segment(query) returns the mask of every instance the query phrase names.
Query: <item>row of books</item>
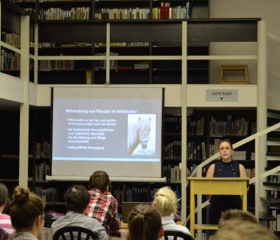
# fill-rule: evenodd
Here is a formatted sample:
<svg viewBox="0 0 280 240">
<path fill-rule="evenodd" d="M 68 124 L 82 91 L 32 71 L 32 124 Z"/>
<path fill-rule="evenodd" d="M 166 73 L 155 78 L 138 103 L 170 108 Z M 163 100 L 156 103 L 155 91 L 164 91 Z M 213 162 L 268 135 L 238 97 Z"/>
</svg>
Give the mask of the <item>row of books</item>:
<svg viewBox="0 0 280 240">
<path fill-rule="evenodd" d="M 42 198 L 45 202 L 54 203 L 57 201 L 57 189 L 55 188 L 47 188 L 39 187 L 35 187 L 34 192 L 36 194 Z"/>
<path fill-rule="evenodd" d="M 179 140 L 175 140 L 167 144 L 163 145 L 163 158 L 168 160 L 173 159 L 180 159 L 181 157 L 181 141 Z"/>
<path fill-rule="evenodd" d="M 274 190 L 270 190 L 270 197 L 268 198 L 273 199 L 280 199 L 280 191 Z"/>
<path fill-rule="evenodd" d="M 176 183 L 176 182 L 180 183 L 181 181 L 181 166 L 179 165 L 171 166 L 173 165 L 169 164 L 165 166 L 163 166 L 163 177 L 166 177 L 167 181 L 167 182 Z"/>
<path fill-rule="evenodd" d="M 146 186 L 140 187 L 142 186 L 136 187 L 132 187 L 128 185 L 124 185 L 120 186 L 111 185 L 110 187 L 110 191 L 116 199 L 121 207 L 122 202 L 148 202 L 152 201 L 156 192 L 159 188 L 160 187 L 156 187 L 152 189 L 151 189 Z M 178 185 L 171 188 L 175 192 L 177 199 L 181 199 L 181 187 L 182 186 Z"/>
<path fill-rule="evenodd" d="M 213 136 L 219 136 L 217 135 L 228 136 L 246 136 L 248 135 L 249 121 L 244 118 L 241 118 L 236 120 L 232 120 L 232 116 L 230 115 L 228 115 L 226 121 L 218 121 L 212 116 L 211 115 L 210 124 L 210 129 L 209 134 Z"/>
<path fill-rule="evenodd" d="M 106 8 L 102 8 L 98 12 L 94 14 L 94 20 L 137 20 L 150 19 L 150 8 L 112 8 L 114 9 Z M 66 10 L 59 8 L 40 9 L 39 11 L 38 18 L 41 20 L 90 20 L 90 7 L 72 7 L 70 10 Z M 170 7 L 169 2 L 161 3 L 164 5 L 169 5 L 169 6 L 166 6 L 152 9 L 152 19 L 185 19 L 190 18 L 190 13 L 187 7 L 183 6 Z"/>
<path fill-rule="evenodd" d="M 280 153 L 280 146 L 268 146 L 268 152 L 275 152 Z"/>
<path fill-rule="evenodd" d="M 187 158 L 190 159 L 201 159 L 205 160 L 207 158 L 206 151 L 206 146 L 205 142 L 198 143 L 193 141 L 189 141 L 191 142 L 188 142 L 187 154 Z"/>
<path fill-rule="evenodd" d="M 7 70 L 19 70 L 20 68 L 20 54 L 15 52 L 7 51 L 4 49 L 2 49 L 1 52 L 1 66 L 0 64 L 1 70 L 9 71 Z"/>
<path fill-rule="evenodd" d="M 110 42 L 110 46 L 113 47 L 139 47 L 148 46 L 146 47 L 150 46 L 150 43 L 149 42 Z M 95 47 L 106 47 L 106 43 L 102 42 L 97 42 L 99 43 L 95 43 Z"/>
<path fill-rule="evenodd" d="M 94 47 L 106 47 L 106 43 L 102 42 L 91 43 L 89 42 L 79 42 L 65 43 L 59 44 L 61 43 L 42 42 L 40 43 L 38 43 L 38 48 L 47 48 L 70 47 L 90 47 L 94 45 Z M 110 47 L 149 47 L 151 43 L 147 42 L 110 42 Z M 30 47 L 34 47 L 34 45 L 35 44 L 31 43 Z"/>
<path fill-rule="evenodd" d="M 268 182 L 275 183 L 280 183 L 280 175 L 272 175 L 268 176 Z"/>
<path fill-rule="evenodd" d="M 103 70 L 106 69 L 106 60 L 95 60 L 95 68 L 96 70 L 103 69 Z M 110 69 L 117 69 L 118 65 L 116 60 L 110 60 Z M 107 54 L 105 53 L 96 53 L 95 56 L 104 56 Z M 118 54 L 119 53 L 111 52 L 110 55 L 113 56 L 117 56 Z"/>
<path fill-rule="evenodd" d="M 164 116 L 163 122 L 164 126 L 164 130 L 165 134 L 177 134 L 181 133 L 181 117 L 175 116 L 166 116 L 165 118 Z"/>
<path fill-rule="evenodd" d="M 50 175 L 50 167 L 49 165 L 45 163 L 40 163 L 42 164 L 36 165 L 36 181 L 43 181 L 45 180 L 47 175 Z"/>
<path fill-rule="evenodd" d="M 36 145 L 36 159 L 45 158 L 49 158 L 50 156 L 50 143 L 48 141 L 42 140 L 41 142 L 37 142 Z"/>
<path fill-rule="evenodd" d="M 196 169 L 197 165 L 198 164 L 193 163 L 190 167 L 187 168 L 187 176 L 190 176 L 195 169 Z M 203 167 L 202 172 L 202 176 L 205 177 L 206 176 L 207 168 L 205 167 Z"/>
<path fill-rule="evenodd" d="M 204 135 L 205 123 L 205 119 L 203 116 L 202 118 L 197 120 L 193 120 L 190 118 L 188 119 L 187 132 L 189 135 L 200 136 Z"/>
<path fill-rule="evenodd" d="M 153 8 L 153 18 L 156 19 L 181 19 L 185 18 L 187 19 L 191 17 L 192 5 L 189 1 L 187 1 L 185 6 L 181 6 L 171 7 L 171 6 L 170 2 L 161 2 L 160 4 L 160 8 Z M 154 12 L 155 10 L 155 14 Z"/>
<path fill-rule="evenodd" d="M 17 33 L 12 33 L 2 32 L 1 35 L 1 41 L 2 41 L 8 44 L 17 48 L 20 48 L 20 35 L 16 34 Z"/>
<path fill-rule="evenodd" d="M 121 8 L 123 9 L 117 8 L 111 9 L 107 8 L 103 8 L 94 14 L 94 19 L 97 20 L 137 20 L 150 19 L 150 9 L 146 8 Z"/>
<path fill-rule="evenodd" d="M 134 63 L 134 69 L 149 69 L 149 62 L 147 61 L 141 61 L 137 63 Z"/>
<path fill-rule="evenodd" d="M 39 12 L 38 16 L 39 20 L 89 20 L 90 18 L 90 8 L 88 7 L 74 7 L 69 10 L 65 10 L 60 8 L 50 8 L 46 10 L 42 9 L 39 10 Z"/>
<path fill-rule="evenodd" d="M 75 61 L 73 60 L 41 60 L 39 61 L 39 65 L 38 67 L 40 71 L 60 70 L 73 70 L 75 66 Z"/>
<path fill-rule="evenodd" d="M 207 157 L 206 143 L 204 142 L 189 141 L 187 147 L 187 159 L 192 160 L 196 160 L 194 159 L 201 160 L 205 160 Z M 169 160 L 176 159 L 176 160 L 181 158 L 181 141 L 179 140 L 173 140 L 173 141 L 163 145 L 163 159 Z M 255 153 L 253 152 L 241 151 L 236 151 L 236 149 L 233 153 L 232 158 L 236 160 L 245 160 L 249 159 L 254 160 L 255 158 Z M 210 156 L 212 156 L 219 151 L 218 147 L 221 139 L 215 138 L 214 143 L 209 145 L 209 152 Z"/>
<path fill-rule="evenodd" d="M 152 194 L 146 186 L 140 187 L 132 187 L 125 185 L 121 186 L 117 186 L 111 185 L 110 187 L 110 191 L 116 199 L 121 206 L 122 201 L 123 202 L 141 201 L 143 202 L 150 201 L 152 198 Z"/>
<path fill-rule="evenodd" d="M 275 209 L 271 210 L 272 217 L 273 215 L 276 219 L 276 221 L 273 221 L 271 222 L 269 227 L 271 231 L 280 231 L 280 212 Z"/>
</svg>

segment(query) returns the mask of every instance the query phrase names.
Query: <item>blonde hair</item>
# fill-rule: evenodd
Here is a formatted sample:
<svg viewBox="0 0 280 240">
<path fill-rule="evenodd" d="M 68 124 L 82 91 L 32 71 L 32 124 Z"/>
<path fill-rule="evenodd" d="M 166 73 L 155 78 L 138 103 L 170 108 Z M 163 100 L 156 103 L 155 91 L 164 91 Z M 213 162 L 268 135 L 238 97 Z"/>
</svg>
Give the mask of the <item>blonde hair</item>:
<svg viewBox="0 0 280 240">
<path fill-rule="evenodd" d="M 177 205 L 177 200 L 178 202 L 176 195 L 173 190 L 169 187 L 161 187 L 156 193 L 154 197 L 153 204 L 157 209 L 160 212 L 161 216 L 169 216 L 172 214 L 176 215 L 177 213 L 178 206 Z"/>
</svg>

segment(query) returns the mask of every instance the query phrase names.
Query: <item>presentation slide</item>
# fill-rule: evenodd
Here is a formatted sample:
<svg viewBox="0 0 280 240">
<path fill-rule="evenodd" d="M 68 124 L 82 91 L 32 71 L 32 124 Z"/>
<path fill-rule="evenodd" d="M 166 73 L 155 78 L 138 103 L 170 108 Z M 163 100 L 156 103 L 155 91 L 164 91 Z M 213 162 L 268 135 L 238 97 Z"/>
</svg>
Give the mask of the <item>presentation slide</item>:
<svg viewBox="0 0 280 240">
<path fill-rule="evenodd" d="M 105 170 L 110 176 L 119 177 L 161 177 L 162 127 L 163 89 L 158 88 L 62 88 L 57 87 L 53 89 L 53 101 L 52 164 L 52 176 L 90 176 L 95 170 Z"/>
</svg>

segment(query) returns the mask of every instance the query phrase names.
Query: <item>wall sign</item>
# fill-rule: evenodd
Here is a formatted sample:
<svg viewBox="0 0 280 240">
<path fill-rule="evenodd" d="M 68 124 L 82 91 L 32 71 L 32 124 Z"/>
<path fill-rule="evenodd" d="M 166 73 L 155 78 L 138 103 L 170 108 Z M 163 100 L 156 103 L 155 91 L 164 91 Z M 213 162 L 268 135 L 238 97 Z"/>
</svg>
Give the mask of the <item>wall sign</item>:
<svg viewBox="0 0 280 240">
<path fill-rule="evenodd" d="M 218 89 L 217 90 L 213 89 L 209 90 L 210 89 L 206 90 L 206 102 L 238 102 L 238 90 L 236 89 L 231 90 L 229 89 L 224 90 Z"/>
</svg>

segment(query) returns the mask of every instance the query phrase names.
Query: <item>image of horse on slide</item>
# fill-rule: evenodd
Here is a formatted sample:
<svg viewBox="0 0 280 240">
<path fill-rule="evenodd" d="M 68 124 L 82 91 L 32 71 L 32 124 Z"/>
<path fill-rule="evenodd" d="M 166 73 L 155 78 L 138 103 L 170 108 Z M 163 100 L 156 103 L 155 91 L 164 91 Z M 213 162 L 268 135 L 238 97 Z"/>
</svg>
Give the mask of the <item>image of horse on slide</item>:
<svg viewBox="0 0 280 240">
<path fill-rule="evenodd" d="M 139 117 L 137 121 L 128 125 L 128 154 L 131 155 L 133 154 L 135 150 L 141 143 L 140 148 L 140 149 L 144 151 L 148 149 L 148 143 L 150 139 L 151 125 L 151 118 L 143 118 Z"/>
</svg>

